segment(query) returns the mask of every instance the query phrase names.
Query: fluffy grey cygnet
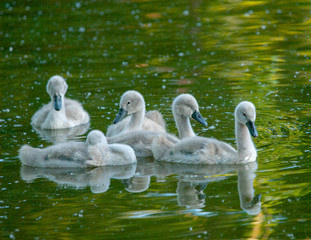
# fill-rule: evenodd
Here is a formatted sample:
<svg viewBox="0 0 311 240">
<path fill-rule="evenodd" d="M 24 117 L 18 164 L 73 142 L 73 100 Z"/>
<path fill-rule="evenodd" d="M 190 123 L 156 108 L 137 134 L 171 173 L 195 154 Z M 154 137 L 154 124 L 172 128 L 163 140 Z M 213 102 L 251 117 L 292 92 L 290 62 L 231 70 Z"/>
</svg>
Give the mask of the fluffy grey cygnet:
<svg viewBox="0 0 311 240">
<path fill-rule="evenodd" d="M 122 96 L 120 102 L 120 109 L 116 117 L 113 121 L 114 125 L 109 126 L 106 134 L 108 138 L 109 137 L 126 134 L 127 133 L 138 130 L 149 130 L 157 132 L 166 132 L 166 124 L 160 112 L 156 110 L 145 112 L 145 102 L 143 96 L 139 92 L 132 90 L 125 92 Z M 132 115 L 125 118 L 123 118 L 127 115 Z"/>
<path fill-rule="evenodd" d="M 42 149 L 38 148 L 34 148 L 28 145 L 23 145 L 19 151 L 19 157 L 22 163 L 29 166 L 39 167 L 60 168 L 64 168 L 69 167 L 73 168 L 78 167 L 99 166 L 114 165 L 119 165 L 135 163 L 137 160 L 134 152 L 132 148 L 123 144 L 107 144 L 107 140 L 104 134 L 98 130 L 94 130 L 89 133 L 85 142 L 68 142 L 50 146 Z"/>
<path fill-rule="evenodd" d="M 90 120 L 88 113 L 84 110 L 81 104 L 77 101 L 65 98 L 65 94 L 67 90 L 68 86 L 65 80 L 61 76 L 55 75 L 49 79 L 46 87 L 47 91 L 51 98 L 51 102 L 45 105 L 40 109 L 36 112 L 32 118 L 31 123 L 34 127 L 41 129 L 61 129 L 68 128 L 88 123 Z"/>
</svg>

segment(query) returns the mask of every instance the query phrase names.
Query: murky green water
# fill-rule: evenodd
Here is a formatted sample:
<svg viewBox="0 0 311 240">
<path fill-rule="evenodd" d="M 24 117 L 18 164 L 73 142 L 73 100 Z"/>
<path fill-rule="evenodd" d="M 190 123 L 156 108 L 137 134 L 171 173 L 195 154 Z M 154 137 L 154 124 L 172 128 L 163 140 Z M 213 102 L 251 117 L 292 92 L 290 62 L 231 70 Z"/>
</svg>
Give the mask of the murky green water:
<svg viewBox="0 0 311 240">
<path fill-rule="evenodd" d="M 311 80 L 311 37 L 311 1 L 305 1 L 148 1 L 25 1 L 17 0 L 0 2 L 1 75 L 0 88 L 0 129 L 1 133 L 0 170 L 0 220 L 1 238 L 8 239 L 190 239 L 305 239 L 311 237 L 311 156 L 311 113 L 310 90 Z M 182 92 L 189 92 L 195 96 L 208 123 L 207 129 L 193 121 L 194 130 L 201 136 L 210 136 L 234 144 L 233 111 L 239 100 L 250 100 L 256 105 L 259 137 L 254 140 L 258 150 L 258 165 L 227 167 L 201 167 L 154 163 L 153 159 L 140 159 L 137 165 L 114 168 L 101 168 L 90 170 L 53 170 L 28 168 L 21 165 L 17 156 L 19 148 L 26 143 L 38 147 L 45 147 L 57 139 L 38 134 L 30 125 L 31 117 L 37 109 L 50 100 L 45 91 L 46 81 L 54 74 L 64 75 L 69 85 L 67 96 L 81 101 L 91 116 L 90 129 L 106 130 L 117 112 L 119 99 L 124 90 L 133 89 L 140 91 L 145 97 L 148 109 L 159 109 L 164 115 L 170 132 L 177 134 L 170 109 L 173 98 Z M 261 206 L 249 209 L 250 196 L 261 194 Z M 79 141 L 85 140 L 86 128 L 68 137 L 72 140 Z"/>
</svg>

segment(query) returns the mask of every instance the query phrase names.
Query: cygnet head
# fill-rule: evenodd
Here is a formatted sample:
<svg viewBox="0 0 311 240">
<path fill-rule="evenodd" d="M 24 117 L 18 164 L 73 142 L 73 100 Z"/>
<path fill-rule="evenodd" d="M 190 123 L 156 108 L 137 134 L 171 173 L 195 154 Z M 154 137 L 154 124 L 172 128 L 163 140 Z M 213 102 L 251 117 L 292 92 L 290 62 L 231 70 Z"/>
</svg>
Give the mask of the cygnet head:
<svg viewBox="0 0 311 240">
<path fill-rule="evenodd" d="M 103 132 L 102 132 L 98 130 L 92 130 L 87 136 L 86 142 L 90 145 L 94 145 L 102 143 L 107 144 L 107 140 Z"/>
<path fill-rule="evenodd" d="M 261 194 L 257 194 L 259 195 L 254 196 L 254 198 L 250 200 L 246 199 L 243 199 L 245 200 L 241 202 L 241 208 L 247 212 L 248 214 L 253 215 L 258 215 L 261 211 L 261 204 L 260 200 L 261 198 Z"/>
<path fill-rule="evenodd" d="M 52 77 L 51 77 L 48 82 L 46 87 L 47 91 L 51 97 L 52 100 L 54 105 L 54 109 L 57 111 L 61 110 L 62 109 L 63 101 L 63 97 L 65 94 L 67 90 L 68 86 L 66 82 L 63 77 L 56 75 Z"/>
<path fill-rule="evenodd" d="M 136 193 L 142 192 L 148 189 L 150 184 L 150 177 L 146 176 L 143 176 L 139 177 L 135 177 L 128 179 L 124 180 L 123 183 L 125 185 L 125 189 L 129 192 Z"/>
<path fill-rule="evenodd" d="M 182 94 L 180 95 L 174 99 L 172 106 L 173 114 L 175 116 L 179 115 L 188 118 L 192 118 L 196 120 L 200 123 L 205 126 L 207 126 L 206 122 L 200 113 L 198 104 L 196 100 L 192 95 L 188 94 Z"/>
<path fill-rule="evenodd" d="M 143 97 L 139 92 L 132 90 L 128 91 L 126 91 L 122 96 L 120 102 L 120 108 L 119 112 L 116 117 L 113 123 L 115 123 L 119 122 L 122 118 L 128 114 L 131 114 L 139 111 L 142 110 L 144 111 L 145 106 L 145 102 Z"/>
<path fill-rule="evenodd" d="M 241 101 L 237 106 L 235 110 L 235 119 L 240 123 L 248 127 L 250 133 L 252 137 L 257 137 L 258 135 L 255 124 L 256 114 L 256 110 L 254 104 L 250 102 L 246 101 Z"/>
</svg>

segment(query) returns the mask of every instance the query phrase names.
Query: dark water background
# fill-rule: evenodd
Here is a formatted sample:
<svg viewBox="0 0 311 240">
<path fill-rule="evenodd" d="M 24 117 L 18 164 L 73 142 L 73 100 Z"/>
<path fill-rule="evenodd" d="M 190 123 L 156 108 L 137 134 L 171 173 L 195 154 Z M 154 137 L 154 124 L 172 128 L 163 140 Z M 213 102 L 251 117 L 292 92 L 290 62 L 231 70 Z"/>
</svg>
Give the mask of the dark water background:
<svg viewBox="0 0 311 240">
<path fill-rule="evenodd" d="M 186 239 L 306 239 L 311 237 L 311 160 L 310 156 L 311 112 L 310 92 L 311 78 L 311 1 L 305 1 L 134 1 L 27 1 L 18 0 L 0 2 L 1 75 L 0 88 L 0 220 L 1 238 L 8 239 Z M 18 149 L 26 143 L 36 147 L 47 147 L 55 138 L 39 135 L 29 123 L 35 111 L 50 100 L 45 88 L 48 79 L 55 74 L 62 75 L 70 85 L 66 96 L 81 101 L 91 117 L 90 129 L 99 129 L 105 132 L 118 110 L 119 99 L 123 92 L 130 89 L 138 90 L 144 95 L 148 110 L 159 109 L 167 122 L 169 132 L 177 134 L 170 108 L 173 99 L 182 92 L 192 93 L 198 100 L 201 112 L 208 122 L 207 129 L 192 121 L 195 132 L 202 136 L 213 137 L 235 145 L 233 112 L 236 105 L 242 100 L 252 101 L 256 106 L 259 137 L 254 140 L 258 151 L 258 166 L 226 167 L 194 167 L 156 163 L 151 159 L 140 159 L 137 165 L 114 168 L 101 168 L 90 170 L 51 170 L 22 167 L 18 158 Z M 243 205 L 243 190 L 245 186 L 261 196 L 261 208 L 252 212 Z M 69 140 L 84 141 L 88 129 L 79 129 Z"/>
</svg>

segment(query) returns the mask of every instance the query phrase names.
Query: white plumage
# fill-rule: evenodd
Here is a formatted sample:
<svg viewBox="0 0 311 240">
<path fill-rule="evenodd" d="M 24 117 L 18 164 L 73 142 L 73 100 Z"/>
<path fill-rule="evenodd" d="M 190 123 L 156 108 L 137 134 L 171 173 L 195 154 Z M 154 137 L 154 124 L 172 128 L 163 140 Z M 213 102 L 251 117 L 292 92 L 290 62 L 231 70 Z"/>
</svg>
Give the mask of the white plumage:
<svg viewBox="0 0 311 240">
<path fill-rule="evenodd" d="M 41 129 L 61 129 L 73 127 L 79 125 L 88 123 L 90 120 L 88 113 L 84 110 L 81 104 L 77 101 L 65 98 L 65 94 L 67 90 L 68 86 L 65 80 L 61 76 L 55 75 L 49 79 L 46 89 L 49 94 L 51 98 L 51 102 L 44 106 L 36 112 L 32 118 L 31 123 L 34 127 Z"/>
</svg>

